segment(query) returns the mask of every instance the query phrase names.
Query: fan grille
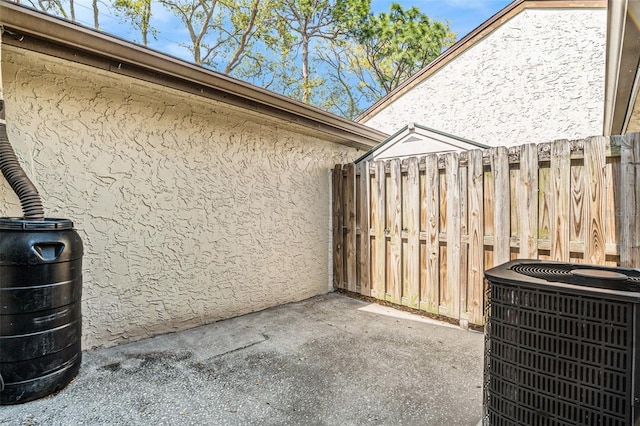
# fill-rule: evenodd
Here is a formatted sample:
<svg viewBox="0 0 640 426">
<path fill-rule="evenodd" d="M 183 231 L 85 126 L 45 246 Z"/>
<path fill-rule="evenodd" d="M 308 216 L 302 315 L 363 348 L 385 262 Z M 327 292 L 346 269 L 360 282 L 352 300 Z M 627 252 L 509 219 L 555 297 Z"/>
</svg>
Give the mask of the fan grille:
<svg viewBox="0 0 640 426">
<path fill-rule="evenodd" d="M 558 282 L 591 287 L 604 288 L 623 291 L 629 291 L 640 292 L 640 271 L 630 269 L 610 268 L 586 265 L 538 262 L 540 263 L 519 263 L 512 265 L 510 269 L 514 272 L 527 276 L 542 279 L 551 282 Z M 576 274 L 572 273 L 578 271 L 585 272 L 590 270 L 595 273 L 606 273 L 601 276 L 588 277 L 584 273 Z M 612 276 L 618 276 L 614 279 L 606 278 L 607 272 Z M 618 278 L 622 275 L 622 279 Z"/>
</svg>

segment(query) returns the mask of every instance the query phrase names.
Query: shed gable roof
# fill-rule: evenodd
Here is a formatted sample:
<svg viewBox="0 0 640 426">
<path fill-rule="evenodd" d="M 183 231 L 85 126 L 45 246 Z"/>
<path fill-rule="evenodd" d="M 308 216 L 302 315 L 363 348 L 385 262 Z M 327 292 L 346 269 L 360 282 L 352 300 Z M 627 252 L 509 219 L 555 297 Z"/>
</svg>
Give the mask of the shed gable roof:
<svg viewBox="0 0 640 426">
<path fill-rule="evenodd" d="M 415 123 L 410 123 L 373 148 L 356 160 L 356 163 L 380 157 L 384 159 L 392 157 L 403 157 L 419 155 L 434 152 L 461 151 L 476 149 L 487 149 L 489 146 Z M 398 146 L 401 145 L 409 145 L 404 149 Z"/>
</svg>

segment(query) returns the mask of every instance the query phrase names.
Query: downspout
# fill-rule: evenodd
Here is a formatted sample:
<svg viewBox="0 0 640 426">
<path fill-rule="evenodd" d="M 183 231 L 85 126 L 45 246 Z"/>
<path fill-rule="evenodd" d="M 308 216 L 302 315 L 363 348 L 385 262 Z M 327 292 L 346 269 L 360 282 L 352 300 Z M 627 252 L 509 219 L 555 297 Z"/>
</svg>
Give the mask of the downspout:
<svg viewBox="0 0 640 426">
<path fill-rule="evenodd" d="M 619 130 L 613 130 L 614 122 L 614 117 L 620 68 L 620 63 L 622 55 L 622 48 L 627 10 L 627 0 L 609 0 L 607 11 L 607 29 L 606 52 L 605 89 L 605 99 L 603 123 L 603 136 L 609 136 Z"/>
<path fill-rule="evenodd" d="M 12 189 L 18 197 L 21 204 L 24 219 L 29 220 L 44 220 L 44 212 L 40 196 L 35 186 L 23 170 L 11 145 L 8 138 L 5 114 L 5 107 L 2 84 L 2 61 L 1 57 L 2 49 L 2 36 L 4 29 L 0 25 L 0 170 Z"/>
</svg>

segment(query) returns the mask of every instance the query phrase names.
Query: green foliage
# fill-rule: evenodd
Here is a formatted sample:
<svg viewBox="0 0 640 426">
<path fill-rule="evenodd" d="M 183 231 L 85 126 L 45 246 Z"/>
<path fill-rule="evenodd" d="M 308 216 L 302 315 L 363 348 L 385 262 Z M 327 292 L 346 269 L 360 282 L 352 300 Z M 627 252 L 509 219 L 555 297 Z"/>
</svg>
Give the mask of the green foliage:
<svg viewBox="0 0 640 426">
<path fill-rule="evenodd" d="M 393 2 L 388 13 L 384 12 L 376 16 L 371 15 L 350 31 L 363 48 L 368 64 L 382 90 L 381 95 L 388 93 L 439 55 L 446 48 L 452 45 L 455 41 L 455 34 L 451 32 L 448 23 L 431 20 L 428 16 L 415 7 L 404 10 L 401 5 Z"/>
</svg>

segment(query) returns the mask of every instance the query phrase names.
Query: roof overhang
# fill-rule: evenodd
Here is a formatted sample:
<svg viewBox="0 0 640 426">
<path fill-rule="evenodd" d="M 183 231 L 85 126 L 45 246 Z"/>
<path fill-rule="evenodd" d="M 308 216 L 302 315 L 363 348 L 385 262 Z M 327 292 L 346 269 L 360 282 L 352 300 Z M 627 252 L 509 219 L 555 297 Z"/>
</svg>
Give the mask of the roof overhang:
<svg viewBox="0 0 640 426">
<path fill-rule="evenodd" d="M 356 148 L 368 150 L 389 136 L 382 132 L 264 89 L 133 43 L 89 29 L 65 20 L 47 15 L 5 0 L 0 0 L 0 24 L 4 29 L 1 43 L 38 52 L 172 88 L 242 108 L 257 113 L 283 120 L 326 135 L 327 140 Z"/>
<path fill-rule="evenodd" d="M 607 46 L 604 124 L 603 132 L 604 136 L 627 133 L 629 121 L 638 97 L 638 83 L 640 52 L 640 0 L 609 0 L 608 7 Z"/>
</svg>

